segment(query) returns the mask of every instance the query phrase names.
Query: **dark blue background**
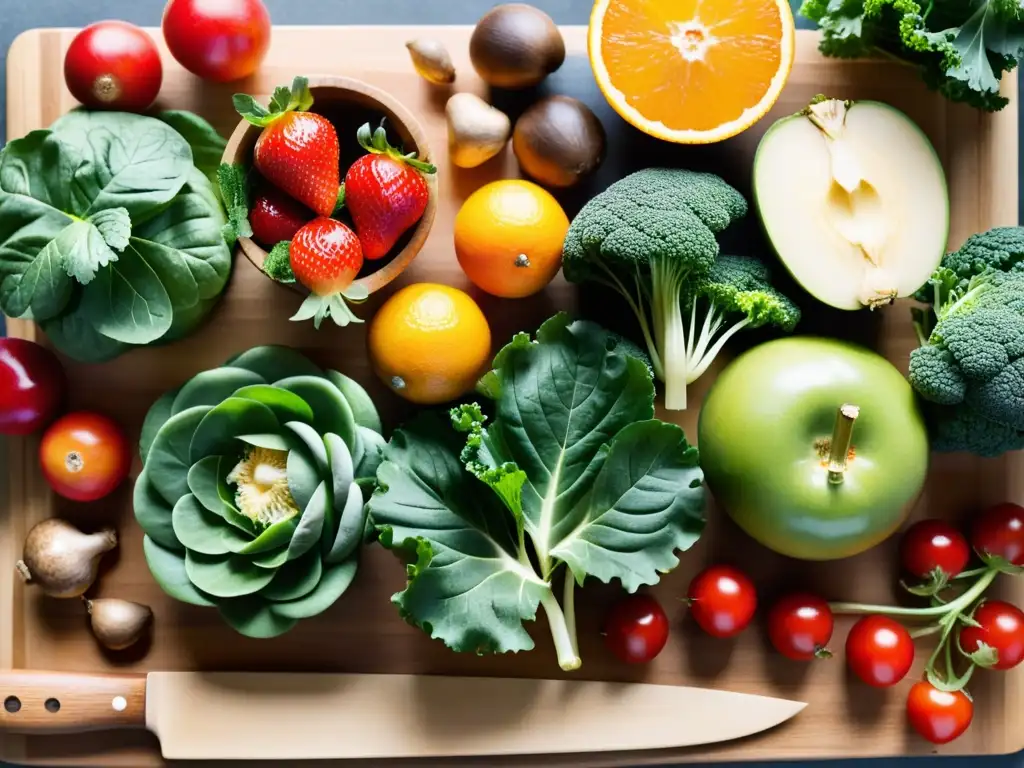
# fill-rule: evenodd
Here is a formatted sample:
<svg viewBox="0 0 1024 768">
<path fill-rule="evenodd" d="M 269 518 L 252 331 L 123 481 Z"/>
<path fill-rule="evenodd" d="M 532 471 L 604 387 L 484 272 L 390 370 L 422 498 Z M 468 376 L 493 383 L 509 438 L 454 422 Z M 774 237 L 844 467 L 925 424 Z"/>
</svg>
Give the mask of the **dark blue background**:
<svg viewBox="0 0 1024 768">
<path fill-rule="evenodd" d="M 397 24 L 472 24 L 497 0 L 265 0 L 275 24 Z M 11 42 L 20 32 L 34 27 L 53 26 L 79 27 L 104 18 L 119 18 L 145 26 L 158 26 L 164 0 L 0 0 L 0 48 L 6 52 Z M 894 760 L 860 760 L 800 763 L 801 766 L 827 765 L 831 768 L 924 768 L 936 765 L 945 768 L 1024 768 L 1024 753 L 1012 756 L 989 758 L 921 758 Z M 560 24 L 586 24 L 592 3 L 588 0 L 532 0 L 533 4 L 545 10 Z M 1021 712 L 1010 711 L 1001 713 L 986 713 L 981 716 L 1002 717 L 1022 723 Z M 6 135 L 6 103 L 0 112 L 0 135 Z M 782 767 L 787 764 L 747 763 L 741 765 L 750 768 Z M 732 768 L 725 764 L 719 764 L 720 768 Z M 0 315 L 0 334 L 3 320 Z"/>
</svg>

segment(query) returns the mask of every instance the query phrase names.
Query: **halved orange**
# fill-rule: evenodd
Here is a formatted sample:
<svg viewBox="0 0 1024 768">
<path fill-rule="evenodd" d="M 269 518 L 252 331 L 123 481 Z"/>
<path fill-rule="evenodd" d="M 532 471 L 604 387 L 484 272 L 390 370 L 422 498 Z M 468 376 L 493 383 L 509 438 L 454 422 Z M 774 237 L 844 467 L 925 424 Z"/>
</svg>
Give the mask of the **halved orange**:
<svg viewBox="0 0 1024 768">
<path fill-rule="evenodd" d="M 795 24 L 788 0 L 596 0 L 590 22 L 588 42 L 590 59 L 597 83 L 613 108 L 628 122 L 647 134 L 675 143 L 709 143 L 729 138 L 750 127 L 767 113 L 782 91 L 794 60 Z"/>
</svg>

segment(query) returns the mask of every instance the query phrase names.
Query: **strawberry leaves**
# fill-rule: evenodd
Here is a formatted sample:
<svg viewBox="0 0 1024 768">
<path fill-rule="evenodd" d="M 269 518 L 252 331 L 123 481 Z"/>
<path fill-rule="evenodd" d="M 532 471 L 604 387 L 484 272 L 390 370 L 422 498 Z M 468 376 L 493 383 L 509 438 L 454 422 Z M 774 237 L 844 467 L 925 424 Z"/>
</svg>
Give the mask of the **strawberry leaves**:
<svg viewBox="0 0 1024 768">
<path fill-rule="evenodd" d="M 381 124 L 374 131 L 368 122 L 363 125 L 357 130 L 357 141 L 368 153 L 385 155 L 397 161 L 408 165 L 423 173 L 430 174 L 436 173 L 437 169 L 433 164 L 417 159 L 418 152 L 404 153 L 402 150 L 391 145 L 388 139 L 383 120 Z"/>
<path fill-rule="evenodd" d="M 304 112 L 310 110 L 314 102 L 306 77 L 299 76 L 294 79 L 291 88 L 280 86 L 276 88 L 269 101 L 269 109 L 258 102 L 250 94 L 234 94 L 233 104 L 237 112 L 251 124 L 261 127 L 266 127 L 284 114 L 294 111 Z"/>
<path fill-rule="evenodd" d="M 297 281 L 290 264 L 290 241 L 283 241 L 276 244 L 268 254 L 263 263 L 263 272 L 276 281 L 287 284 L 293 284 Z"/>
<path fill-rule="evenodd" d="M 253 232 L 248 217 L 249 210 L 247 177 L 244 167 L 238 164 L 222 164 L 217 171 L 217 181 L 221 197 L 227 216 L 227 220 L 222 229 L 223 236 L 228 245 L 232 246 L 239 238 L 252 236 Z"/>
</svg>

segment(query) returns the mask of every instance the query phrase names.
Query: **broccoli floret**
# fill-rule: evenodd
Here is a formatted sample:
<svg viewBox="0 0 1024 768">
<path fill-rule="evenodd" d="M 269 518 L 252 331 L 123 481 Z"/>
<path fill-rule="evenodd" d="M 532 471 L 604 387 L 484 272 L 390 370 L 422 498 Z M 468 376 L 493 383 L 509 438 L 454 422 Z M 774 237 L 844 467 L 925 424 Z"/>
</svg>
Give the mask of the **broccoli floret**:
<svg viewBox="0 0 1024 768">
<path fill-rule="evenodd" d="M 947 407 L 925 404 L 925 413 L 931 448 L 938 452 L 966 452 L 985 458 L 995 458 L 1007 452 L 1024 449 L 1024 432 L 984 417 L 966 405 Z"/>
<path fill-rule="evenodd" d="M 707 279 L 697 289 L 691 308 L 687 354 L 687 383 L 691 383 L 703 375 L 732 336 L 745 328 L 754 328 L 770 325 L 776 326 L 787 332 L 792 331 L 802 317 L 799 308 L 789 299 L 770 285 L 771 276 L 769 268 L 757 259 L 741 256 L 723 255 L 718 258 Z M 697 326 L 702 314 L 704 323 Z"/>
<path fill-rule="evenodd" d="M 772 322 L 772 299 L 785 300 L 769 288 L 766 273 L 752 266 L 720 259 L 716 235 L 748 212 L 745 197 L 716 175 L 675 169 L 646 169 L 625 177 L 591 200 L 573 220 L 564 243 L 563 272 L 571 282 L 597 281 L 619 292 L 637 317 L 656 377 L 666 383 L 665 401 L 667 409 L 686 409 L 686 386 L 699 376 L 698 366 L 705 358 L 696 356 L 700 332 L 695 326 L 698 299 L 718 306 L 720 315 L 739 312 L 748 317 L 743 327 Z M 724 296 L 739 277 L 748 282 L 731 290 L 734 297 L 715 304 L 709 291 L 716 290 Z M 709 353 L 710 335 L 716 319 L 711 318 L 703 352 Z M 685 311 L 692 313 L 689 332 L 683 320 Z M 718 269 L 719 281 L 711 276 Z"/>
<path fill-rule="evenodd" d="M 914 295 L 918 301 L 937 305 L 951 291 L 966 292 L 972 279 L 991 271 L 1009 273 L 1024 272 L 1024 227 L 998 227 L 970 236 L 959 249 L 944 256 L 939 268 L 926 285 Z M 936 300 L 936 287 L 941 291 L 940 300 Z"/>
<path fill-rule="evenodd" d="M 970 278 L 965 291 L 956 285 L 943 303 L 934 308 L 936 322 L 921 346 L 910 356 L 909 381 L 923 399 L 947 409 L 930 408 L 928 412 L 932 431 L 943 436 L 935 450 L 969 450 L 984 456 L 1006 445 L 1017 446 L 1017 433 L 1024 429 L 1024 272 L 997 272 L 990 268 Z M 935 277 L 935 284 L 948 284 L 948 274 Z"/>
</svg>

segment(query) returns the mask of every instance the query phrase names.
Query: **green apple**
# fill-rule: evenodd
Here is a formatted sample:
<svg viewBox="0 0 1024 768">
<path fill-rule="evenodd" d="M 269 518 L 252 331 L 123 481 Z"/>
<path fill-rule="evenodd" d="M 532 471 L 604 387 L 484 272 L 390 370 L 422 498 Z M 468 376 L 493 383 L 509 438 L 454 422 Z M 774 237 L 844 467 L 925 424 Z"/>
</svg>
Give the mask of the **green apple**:
<svg viewBox="0 0 1024 768">
<path fill-rule="evenodd" d="M 751 536 L 775 552 L 805 560 L 829 560 L 853 556 L 882 542 L 900 526 L 924 486 L 929 458 L 927 431 L 910 385 L 892 363 L 866 348 L 835 340 L 810 337 L 792 337 L 761 344 L 732 361 L 713 384 L 700 413 L 697 444 L 707 484 L 720 506 Z"/>
</svg>

